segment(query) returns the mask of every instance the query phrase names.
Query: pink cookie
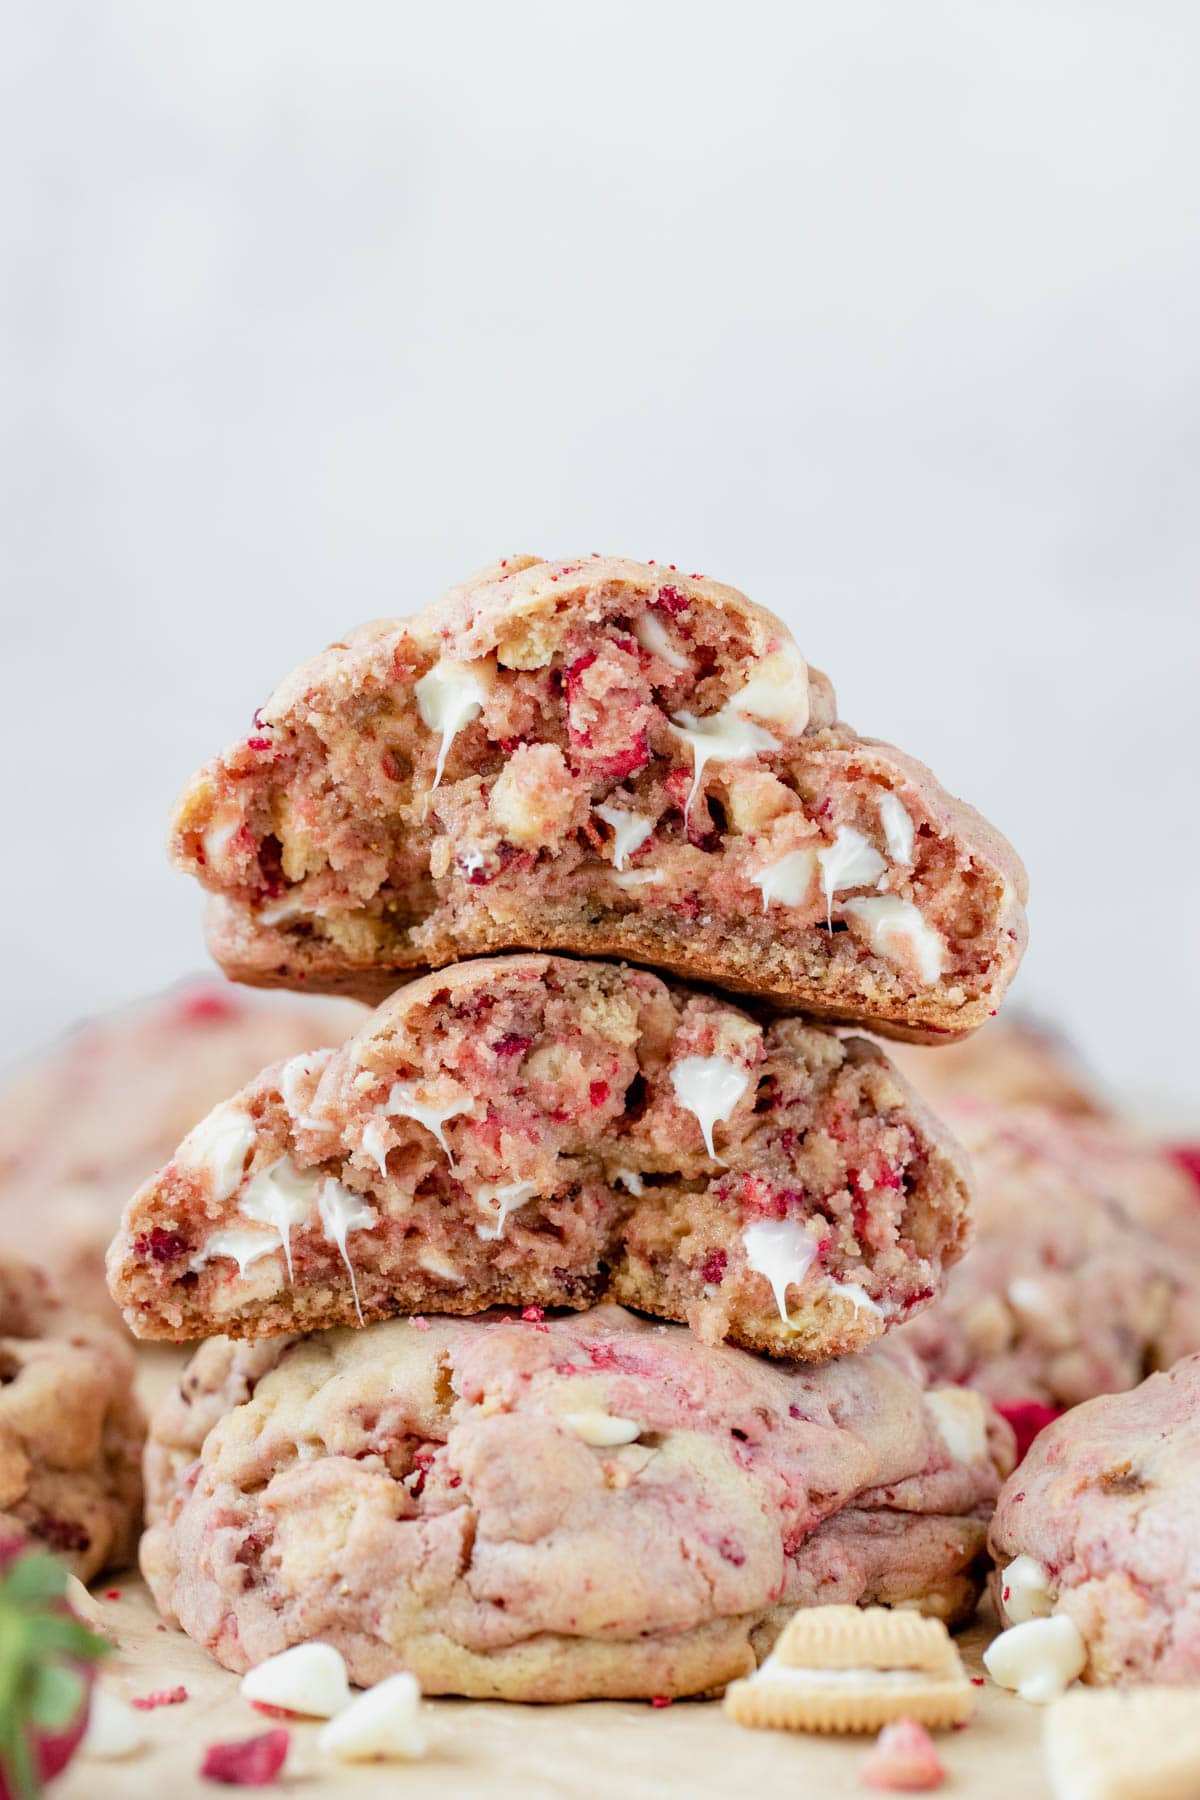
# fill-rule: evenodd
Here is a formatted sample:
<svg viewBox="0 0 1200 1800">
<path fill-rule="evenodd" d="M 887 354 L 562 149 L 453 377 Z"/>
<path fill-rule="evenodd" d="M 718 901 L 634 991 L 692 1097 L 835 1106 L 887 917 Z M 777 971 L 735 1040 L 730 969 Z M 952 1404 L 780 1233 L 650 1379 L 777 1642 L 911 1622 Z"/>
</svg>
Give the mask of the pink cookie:
<svg viewBox="0 0 1200 1800">
<path fill-rule="evenodd" d="M 838 722 L 831 684 L 807 665 L 783 624 L 734 590 L 701 577 L 612 557 L 561 564 L 517 557 L 460 586 L 417 618 L 367 625 L 293 673 L 256 715 L 250 735 L 195 776 L 175 813 L 174 860 L 216 895 L 209 938 L 218 962 L 241 981 L 343 991 L 376 1001 L 412 971 L 518 947 L 624 957 L 830 1019 L 867 1024 L 884 1035 L 939 1040 L 975 1029 L 996 1009 L 1023 951 L 1025 874 L 1012 849 L 981 817 L 946 793 L 922 764 Z"/>
<path fill-rule="evenodd" d="M 1007 1431 L 978 1396 L 924 1394 L 913 1361 L 882 1350 L 814 1367 L 768 1361 L 609 1308 L 539 1322 L 431 1319 L 420 1332 L 403 1319 L 266 1345 L 204 1344 L 154 1422 L 147 1462 L 151 1520 L 141 1563 L 161 1611 L 237 1672 L 309 1638 L 336 1645 L 360 1685 L 407 1668 L 427 1692 L 540 1702 L 703 1693 L 754 1669 L 794 1607 L 837 1602 L 915 1605 L 955 1622 L 975 1605 L 987 1515 L 1012 1451 Z"/>
<path fill-rule="evenodd" d="M 465 963 L 400 989 L 343 1048 L 276 1065 L 209 1116 L 129 1205 L 108 1260 L 113 1294 L 138 1337 L 257 1336 L 418 1311 L 479 1312 L 494 1304 L 583 1307 L 606 1295 L 774 1355 L 815 1359 L 862 1347 L 931 1299 L 965 1242 L 968 1195 L 956 1148 L 874 1046 L 790 1019 L 761 1024 L 730 1003 L 624 966 L 527 954 Z"/>
</svg>

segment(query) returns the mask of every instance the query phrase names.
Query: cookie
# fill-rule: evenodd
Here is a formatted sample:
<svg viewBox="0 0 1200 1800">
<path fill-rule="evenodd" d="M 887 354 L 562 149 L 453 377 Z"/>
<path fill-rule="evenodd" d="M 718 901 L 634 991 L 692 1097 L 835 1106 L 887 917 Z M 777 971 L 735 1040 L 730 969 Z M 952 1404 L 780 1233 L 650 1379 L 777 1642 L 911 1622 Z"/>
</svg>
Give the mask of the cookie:
<svg viewBox="0 0 1200 1800">
<path fill-rule="evenodd" d="M 45 1274 L 6 1256 L 0 1260 L 0 1535 L 16 1533 L 34 1539 L 60 1555 L 74 1574 L 86 1582 L 105 1568 L 120 1568 L 133 1559 L 141 1508 L 140 1457 L 146 1424 L 132 1395 L 133 1363 L 126 1346 L 101 1326 L 79 1319 L 55 1295 Z"/>
<path fill-rule="evenodd" d="M 299 1641 L 334 1643 L 358 1685 L 409 1669 L 426 1692 L 538 1702 L 707 1692 L 754 1670 L 793 1610 L 820 1602 L 918 1606 L 953 1623 L 974 1607 L 988 1511 L 1011 1453 L 1007 1430 L 976 1396 L 977 1433 L 954 1444 L 913 1360 L 886 1347 L 818 1366 L 773 1362 L 611 1308 L 541 1319 L 400 1319 L 263 1345 L 204 1344 L 151 1426 L 143 1569 L 160 1609 L 228 1667 L 241 1672 Z M 252 1393 L 213 1423 L 204 1398 Z"/>
<path fill-rule="evenodd" d="M 612 557 L 562 564 L 517 557 L 460 586 L 417 618 L 369 625 L 294 672 L 256 714 L 250 734 L 193 778 L 174 815 L 173 859 L 214 894 L 209 946 L 227 972 L 244 982 L 345 992 L 376 1001 L 412 971 L 517 948 L 624 957 L 831 1020 L 868 1024 L 881 1034 L 940 1040 L 973 1030 L 994 1012 L 1023 952 L 1025 875 L 1012 849 L 982 818 L 944 791 L 923 765 L 839 722 L 829 681 L 808 667 L 783 624 L 734 590 L 703 578 Z"/>
<path fill-rule="evenodd" d="M 1104 1117 L 1110 1111 L 1072 1044 L 1063 1034 L 1042 1021 L 1010 1009 L 969 1037 L 948 1045 L 933 1047 L 916 1045 L 899 1047 L 896 1062 L 917 1089 L 937 1108 L 947 1101 L 969 1098 L 998 1106 L 1036 1105 L 1067 1116 Z"/>
<path fill-rule="evenodd" d="M 366 1015 L 351 1002 L 249 994 L 220 979 L 200 979 L 82 1024 L 29 1062 L 0 1089 L 0 1240 L 8 1250 L 38 1261 L 47 1257 L 45 1215 L 54 1216 L 53 1265 L 55 1282 L 66 1299 L 86 1310 L 113 1317 L 104 1276 L 104 1254 L 131 1194 L 169 1157 L 182 1137 L 213 1107 L 269 1063 L 319 1046 L 340 1043 Z"/>
<path fill-rule="evenodd" d="M 975 1239 L 935 1306 L 902 1329 L 937 1381 L 969 1383 L 983 1390 L 1019 1423 L 1024 1413 L 1044 1424 L 1047 1409 L 1063 1409 L 1103 1393 L 1133 1388 L 1149 1373 L 1200 1347 L 1200 1209 L 1191 1197 L 1187 1177 L 1158 1149 L 1115 1122 L 1067 1119 L 1038 1108 L 998 1108 L 974 1099 L 945 1104 L 943 1115 L 969 1152 L 973 1172 Z"/>
<path fill-rule="evenodd" d="M 1049 1709 L 1044 1726 L 1045 1765 L 1054 1800 L 1192 1800 L 1200 1790 L 1200 1709 L 1195 1688 L 1143 1687 L 1114 1692 L 1077 1688 Z"/>
<path fill-rule="evenodd" d="M 902 1719 L 937 1728 L 964 1723 L 974 1710 L 974 1692 L 944 1624 L 937 1619 L 875 1607 L 821 1606 L 797 1613 L 783 1631 L 772 1654 L 753 1675 L 728 1687 L 724 1710 L 737 1723 L 746 1726 L 828 1733 L 873 1732 Z"/>
<path fill-rule="evenodd" d="M 1086 1655 L 1084 1679 L 1095 1684 L 1200 1683 L 1200 1355 L 1193 1355 L 1127 1393 L 1095 1399 L 1073 1410 L 1044 1431 L 1000 1496 L 991 1532 L 998 1609 L 1005 1624 L 1066 1618 L 1079 1630 Z"/>
<path fill-rule="evenodd" d="M 624 966 L 526 954 L 458 965 L 400 989 L 342 1049 L 278 1064 L 210 1116 L 131 1203 L 109 1258 L 113 1294 L 138 1337 L 255 1336 L 427 1310 L 474 1313 L 496 1304 L 582 1307 L 605 1295 L 768 1353 L 814 1359 L 862 1347 L 932 1297 L 964 1242 L 969 1195 L 955 1148 L 874 1047 L 789 1018 L 762 1025 L 732 1004 Z"/>
</svg>

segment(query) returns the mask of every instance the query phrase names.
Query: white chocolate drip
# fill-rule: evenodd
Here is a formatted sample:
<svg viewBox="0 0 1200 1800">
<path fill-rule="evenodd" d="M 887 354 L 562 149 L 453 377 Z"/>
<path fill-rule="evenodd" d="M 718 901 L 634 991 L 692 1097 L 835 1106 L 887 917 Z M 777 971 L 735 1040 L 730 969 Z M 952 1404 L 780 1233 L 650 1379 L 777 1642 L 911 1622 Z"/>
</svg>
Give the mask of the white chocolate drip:
<svg viewBox="0 0 1200 1800">
<path fill-rule="evenodd" d="M 730 701 L 717 713 L 701 718 L 684 709 L 672 716 L 672 723 L 691 746 L 693 757 L 693 779 L 684 814 L 689 815 L 700 787 L 706 763 L 743 759 L 764 750 L 778 750 L 782 746 L 769 732 L 738 714 Z"/>
<path fill-rule="evenodd" d="M 189 1268 L 192 1272 L 198 1272 L 211 1260 L 218 1257 L 229 1257 L 237 1263 L 240 1276 L 245 1276 L 247 1270 L 252 1264 L 282 1247 L 282 1239 L 276 1231 L 265 1232 L 231 1229 L 212 1233 L 204 1246 L 190 1261 Z"/>
<path fill-rule="evenodd" d="M 473 1112 L 475 1103 L 474 1097 L 460 1090 L 447 1092 L 441 1101 L 429 1098 L 429 1085 L 419 1080 L 393 1083 L 384 1109 L 390 1116 L 411 1118 L 434 1135 L 453 1169 L 454 1160 L 442 1128 L 450 1119 Z"/>
<path fill-rule="evenodd" d="M 642 1427 L 632 1419 L 608 1414 L 600 1410 L 562 1413 L 561 1422 L 585 1443 L 593 1447 L 607 1448 L 634 1442 L 640 1435 Z"/>
<path fill-rule="evenodd" d="M 226 1200 L 234 1193 L 242 1181 L 245 1162 L 256 1142 L 256 1127 L 250 1115 L 230 1101 L 218 1106 L 187 1135 L 176 1154 L 176 1160 L 191 1168 L 209 1175 L 212 1185 L 212 1198 L 219 1202 Z"/>
<path fill-rule="evenodd" d="M 1073 1619 L 1063 1613 L 1047 1617 L 1034 1617 L 1001 1633 L 983 1654 L 984 1665 L 997 1685 L 1014 1690 L 1026 1701 L 1041 1704 L 1057 1699 L 1084 1670 L 1087 1660 L 1086 1645 Z"/>
<path fill-rule="evenodd" d="M 637 869 L 614 874 L 612 878 L 620 886 L 626 890 L 648 885 L 660 884 L 664 878 L 663 871 L 650 869 Z"/>
<path fill-rule="evenodd" d="M 443 657 L 414 686 L 421 720 L 429 730 L 442 733 L 432 791 L 440 785 L 449 748 L 458 732 L 479 716 L 487 696 L 479 677 L 477 665 Z"/>
<path fill-rule="evenodd" d="M 636 620 L 634 627 L 634 635 L 638 643 L 650 653 L 658 657 L 674 670 L 680 671 L 689 668 L 689 660 L 673 644 L 663 623 L 653 611 L 648 611 Z"/>
<path fill-rule="evenodd" d="M 879 797 L 878 808 L 889 856 L 896 865 L 907 867 L 912 867 L 915 832 L 913 821 L 896 794 L 888 790 Z"/>
<path fill-rule="evenodd" d="M 280 1094 L 288 1111 L 297 1126 L 311 1131 L 327 1131 L 332 1130 L 331 1121 L 303 1112 L 300 1092 L 308 1085 L 309 1078 L 323 1070 L 334 1053 L 332 1049 L 323 1049 L 295 1056 L 284 1064 L 280 1077 Z"/>
<path fill-rule="evenodd" d="M 788 906 L 798 906 L 804 903 L 811 890 L 816 871 L 816 858 L 812 849 L 799 849 L 786 854 L 778 862 L 768 865 L 751 877 L 762 893 L 762 911 L 766 913 L 771 902 L 776 901 Z"/>
<path fill-rule="evenodd" d="M 385 1138 L 386 1128 L 384 1122 L 377 1116 L 372 1116 L 362 1128 L 360 1139 L 361 1149 L 377 1163 L 381 1177 L 386 1177 L 387 1171 L 386 1165 L 389 1148 Z"/>
<path fill-rule="evenodd" d="M 655 827 L 655 820 L 635 813 L 625 812 L 607 805 L 597 805 L 593 809 L 597 816 L 613 829 L 613 867 L 619 871 L 624 870 L 626 858 L 635 853 L 652 833 Z"/>
<path fill-rule="evenodd" d="M 716 1123 L 726 1123 L 750 1085 L 750 1074 L 744 1067 L 726 1058 L 718 1056 L 689 1056 L 676 1063 L 671 1070 L 672 1085 L 679 1104 L 696 1117 L 701 1129 L 708 1154 L 713 1160 L 720 1162 L 714 1149 L 713 1132 Z"/>
<path fill-rule="evenodd" d="M 288 1157 L 284 1156 L 252 1177 L 239 1203 L 238 1211 L 246 1218 L 272 1226 L 277 1233 L 285 1253 L 289 1282 L 294 1280 L 290 1235 L 292 1226 L 305 1224 L 310 1220 L 321 1176 L 300 1172 Z"/>
<path fill-rule="evenodd" d="M 782 1323 L 790 1325 L 786 1302 L 787 1288 L 793 1285 L 800 1286 L 818 1254 L 817 1240 L 796 1220 L 764 1220 L 754 1222 L 743 1231 L 742 1238 L 747 1264 L 751 1270 L 764 1276 L 772 1288 Z"/>
<path fill-rule="evenodd" d="M 931 1413 L 938 1431 L 952 1459 L 960 1463 L 971 1463 L 986 1455 L 986 1422 L 982 1400 L 975 1390 L 951 1386 L 930 1390 L 925 1396 L 927 1408 Z"/>
<path fill-rule="evenodd" d="M 886 870 L 886 862 L 861 833 L 850 827 L 839 827 L 833 843 L 818 852 L 817 859 L 821 869 L 822 886 L 827 905 L 827 920 L 831 926 L 833 897 L 837 892 L 850 888 L 873 885 Z"/>
<path fill-rule="evenodd" d="M 358 1195 L 333 1178 L 325 1178 L 318 1191 L 317 1206 L 326 1241 L 335 1243 L 350 1277 L 357 1317 L 360 1325 L 364 1323 L 357 1287 L 356 1276 L 347 1248 L 347 1237 L 351 1231 L 373 1229 L 378 1223 L 378 1214 Z"/>
<path fill-rule="evenodd" d="M 1022 1624 L 1031 1620 L 1051 1616 L 1055 1602 L 1050 1592 L 1048 1571 L 1034 1558 L 1026 1554 L 1020 1554 L 1003 1570 L 1000 1583 L 1002 1602 L 1005 1614 L 1012 1625 Z"/>
<path fill-rule="evenodd" d="M 489 1222 L 476 1225 L 477 1236 L 486 1241 L 499 1240 L 503 1235 L 507 1217 L 525 1204 L 538 1193 L 537 1184 L 527 1181 L 517 1181 L 509 1184 L 483 1185 L 473 1190 L 472 1197 L 479 1210 L 486 1215 Z"/>
<path fill-rule="evenodd" d="M 939 979 L 945 965 L 946 947 L 944 940 L 927 922 L 914 903 L 894 896 L 886 895 L 851 899 L 841 903 L 841 910 L 866 926 L 872 951 L 887 960 L 902 964 L 909 959 L 913 960 L 923 984 L 930 985 Z"/>
</svg>

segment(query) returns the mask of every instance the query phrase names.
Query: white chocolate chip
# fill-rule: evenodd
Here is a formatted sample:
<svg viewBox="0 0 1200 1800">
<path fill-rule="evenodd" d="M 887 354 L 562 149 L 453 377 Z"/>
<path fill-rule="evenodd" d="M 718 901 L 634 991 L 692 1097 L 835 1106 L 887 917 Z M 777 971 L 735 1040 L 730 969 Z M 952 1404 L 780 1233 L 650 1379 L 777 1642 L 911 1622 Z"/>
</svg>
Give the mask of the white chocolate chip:
<svg viewBox="0 0 1200 1800">
<path fill-rule="evenodd" d="M 827 1284 L 826 1291 L 830 1294 L 848 1301 L 856 1311 L 867 1311 L 879 1317 L 884 1317 L 883 1308 L 873 1299 L 860 1284 L 852 1282 L 840 1282 L 831 1279 Z"/>
<path fill-rule="evenodd" d="M 1047 1617 L 1035 1617 L 1002 1632 L 983 1653 L 983 1662 L 993 1680 L 1000 1686 L 1014 1690 L 1026 1701 L 1041 1704 L 1059 1698 L 1069 1685 L 1082 1674 L 1087 1662 L 1086 1645 L 1074 1621 L 1064 1613 Z"/>
<path fill-rule="evenodd" d="M 782 648 L 759 659 L 754 666 L 754 672 L 741 690 L 726 703 L 726 710 L 735 714 L 746 714 L 781 725 L 792 735 L 800 736 L 808 725 L 810 714 L 808 668 L 796 645 L 789 641 Z"/>
<path fill-rule="evenodd" d="M 285 1156 L 253 1175 L 239 1203 L 238 1210 L 245 1218 L 272 1226 L 278 1234 L 284 1250 L 289 1282 L 294 1279 L 290 1242 L 291 1227 L 310 1223 L 322 1178 L 319 1173 L 300 1171 L 289 1157 Z"/>
<path fill-rule="evenodd" d="M 949 1386 L 928 1391 L 925 1400 L 939 1433 L 952 1459 L 961 1463 L 970 1463 L 985 1456 L 987 1443 L 985 1412 L 980 1395 L 972 1389 Z"/>
<path fill-rule="evenodd" d="M 613 874 L 612 879 L 625 890 L 648 885 L 660 884 L 664 878 L 664 871 L 651 869 L 638 869 Z"/>
<path fill-rule="evenodd" d="M 605 805 L 597 805 L 593 809 L 597 816 L 613 829 L 613 867 L 619 871 L 624 870 L 626 858 L 636 852 L 653 832 L 655 825 L 654 819 Z"/>
<path fill-rule="evenodd" d="M 635 1197 L 640 1197 L 644 1194 L 645 1188 L 644 1181 L 640 1173 L 632 1170 L 622 1169 L 616 1169 L 613 1173 L 612 1181 L 626 1188 L 629 1193 Z"/>
<path fill-rule="evenodd" d="M 458 1267 L 450 1258 L 432 1249 L 425 1249 L 418 1257 L 419 1267 L 438 1278 L 454 1284 L 462 1284 L 465 1279 Z"/>
<path fill-rule="evenodd" d="M 931 985 L 940 978 L 945 964 L 946 948 L 944 940 L 927 922 L 916 906 L 910 901 L 888 895 L 854 898 L 841 903 L 840 911 L 866 926 L 871 947 L 876 954 L 895 963 L 913 962 L 924 985 Z"/>
<path fill-rule="evenodd" d="M 246 1159 L 256 1144 L 256 1127 L 249 1114 L 231 1101 L 215 1107 L 186 1137 L 176 1153 L 176 1161 L 210 1176 L 213 1200 L 220 1202 L 229 1198 L 241 1183 Z"/>
<path fill-rule="evenodd" d="M 700 787 L 706 763 L 744 759 L 761 751 L 779 750 L 782 746 L 770 733 L 731 710 L 732 702 L 718 712 L 703 718 L 683 709 L 671 717 L 673 725 L 691 746 L 693 757 L 693 779 L 684 814 L 689 815 Z"/>
<path fill-rule="evenodd" d="M 330 1718 L 347 1706 L 351 1697 L 345 1662 L 341 1654 L 334 1646 L 318 1641 L 297 1644 L 267 1659 L 249 1671 L 240 1682 L 240 1693 L 244 1699 L 309 1717 Z"/>
<path fill-rule="evenodd" d="M 81 1757 L 105 1761 L 122 1759 L 143 1748 L 147 1742 L 147 1735 L 136 1712 L 101 1683 L 96 1683 L 92 1691 L 86 1728 L 78 1749 Z"/>
<path fill-rule="evenodd" d="M 721 1056 L 690 1056 L 679 1061 L 671 1069 L 672 1086 L 679 1104 L 697 1118 L 709 1156 L 718 1162 L 713 1141 L 713 1131 L 716 1123 L 726 1123 L 750 1085 L 750 1073 L 741 1065 Z"/>
<path fill-rule="evenodd" d="M 312 1077 L 322 1072 L 334 1053 L 332 1049 L 323 1049 L 294 1056 L 284 1064 L 279 1081 L 280 1093 L 289 1114 L 298 1126 L 308 1130 L 325 1131 L 332 1129 L 330 1121 L 306 1114 L 301 1097 L 302 1092 L 308 1090 Z"/>
<path fill-rule="evenodd" d="M 1050 1592 L 1048 1571 L 1037 1560 L 1026 1554 L 1019 1554 L 1002 1572 L 1000 1583 L 1002 1603 L 1006 1617 L 1012 1625 L 1023 1624 L 1035 1619 L 1048 1617 L 1053 1613 L 1054 1601 Z"/>
<path fill-rule="evenodd" d="M 773 900 L 789 906 L 803 905 L 811 892 L 816 871 L 816 857 L 812 849 L 798 849 L 787 854 L 778 861 L 759 870 L 751 878 L 762 894 L 762 909 L 764 914 Z"/>
<path fill-rule="evenodd" d="M 473 1189 L 472 1197 L 479 1210 L 486 1215 L 488 1223 L 476 1224 L 477 1236 L 486 1241 L 499 1240 L 503 1235 L 507 1217 L 525 1204 L 538 1193 L 538 1184 L 528 1181 L 518 1181 L 507 1184 L 485 1185 Z"/>
<path fill-rule="evenodd" d="M 821 871 L 822 887 L 830 914 L 834 895 L 846 889 L 873 885 L 886 869 L 885 861 L 861 833 L 850 827 L 839 827 L 833 843 L 818 852 L 817 858 Z"/>
<path fill-rule="evenodd" d="M 453 1169 L 454 1161 L 444 1134 L 444 1126 L 451 1119 L 474 1111 L 474 1097 L 450 1081 L 437 1084 L 440 1094 L 431 1096 L 431 1084 L 418 1080 L 393 1083 L 384 1109 L 390 1116 L 411 1118 L 434 1135 Z"/>
<path fill-rule="evenodd" d="M 231 841 L 241 828 L 243 822 L 240 812 L 228 812 L 217 816 L 202 834 L 201 840 L 205 863 L 211 867 L 218 866 Z"/>
<path fill-rule="evenodd" d="M 443 657 L 414 686 L 420 716 L 427 729 L 441 733 L 433 789 L 440 785 L 448 752 L 454 738 L 463 727 L 477 718 L 487 697 L 486 689 L 480 680 L 481 666 Z"/>
<path fill-rule="evenodd" d="M 818 1253 L 817 1241 L 800 1222 L 793 1220 L 765 1220 L 752 1223 L 743 1231 L 742 1240 L 748 1268 L 764 1276 L 772 1288 L 782 1322 L 790 1326 L 786 1302 L 788 1286 L 801 1286 Z"/>
<path fill-rule="evenodd" d="M 362 1129 L 360 1139 L 360 1149 L 377 1163 L 381 1177 L 386 1178 L 387 1172 L 387 1158 L 390 1146 L 386 1142 L 386 1124 L 377 1116 L 369 1119 Z"/>
<path fill-rule="evenodd" d="M 248 1268 L 257 1261 L 283 1247 L 282 1239 L 277 1232 L 248 1231 L 229 1229 L 212 1233 L 202 1248 L 189 1262 L 190 1272 L 198 1272 L 214 1258 L 229 1257 L 237 1263 L 240 1276 L 244 1277 Z"/>
<path fill-rule="evenodd" d="M 652 609 L 639 617 L 634 624 L 634 636 L 641 647 L 659 658 L 674 670 L 680 671 L 689 668 L 689 659 L 675 647 L 661 619 Z"/>
<path fill-rule="evenodd" d="M 358 1195 L 333 1178 L 327 1176 L 318 1191 L 317 1205 L 325 1239 L 336 1244 L 351 1281 L 356 1312 L 360 1325 L 364 1323 L 357 1287 L 356 1275 L 347 1250 L 347 1236 L 352 1231 L 373 1229 L 379 1222 L 378 1214 Z"/>
<path fill-rule="evenodd" d="M 880 795 L 878 807 L 888 853 L 894 864 L 905 867 L 912 867 L 915 832 L 913 820 L 895 793 L 888 791 Z"/>
<path fill-rule="evenodd" d="M 642 1427 L 635 1421 L 624 1417 L 610 1415 L 600 1410 L 577 1412 L 568 1412 L 560 1415 L 562 1422 L 585 1443 L 594 1447 L 611 1447 L 634 1442 L 640 1435 Z"/>
<path fill-rule="evenodd" d="M 425 1754 L 427 1740 L 420 1710 L 420 1688 L 413 1674 L 405 1672 L 390 1676 L 361 1693 L 318 1733 L 318 1750 L 334 1759 L 348 1762 L 418 1758 Z"/>
</svg>

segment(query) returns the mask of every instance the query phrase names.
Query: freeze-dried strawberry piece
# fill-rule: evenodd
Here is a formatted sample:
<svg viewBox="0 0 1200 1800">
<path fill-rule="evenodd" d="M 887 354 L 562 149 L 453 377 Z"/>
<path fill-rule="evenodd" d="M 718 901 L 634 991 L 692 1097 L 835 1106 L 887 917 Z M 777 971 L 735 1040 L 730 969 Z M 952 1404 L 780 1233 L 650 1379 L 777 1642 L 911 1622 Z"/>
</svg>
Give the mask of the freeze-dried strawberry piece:
<svg viewBox="0 0 1200 1800">
<path fill-rule="evenodd" d="M 252 1786 L 265 1786 L 274 1784 L 280 1776 L 288 1753 L 290 1734 L 287 1729 L 279 1728 L 248 1739 L 208 1745 L 198 1772 L 202 1778 L 229 1785 Z"/>
<path fill-rule="evenodd" d="M 861 1777 L 864 1784 L 879 1791 L 898 1792 L 930 1791 L 940 1787 L 945 1779 L 946 1771 L 928 1730 L 911 1719 L 902 1719 L 882 1728 L 874 1747 L 862 1765 Z"/>
</svg>

